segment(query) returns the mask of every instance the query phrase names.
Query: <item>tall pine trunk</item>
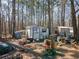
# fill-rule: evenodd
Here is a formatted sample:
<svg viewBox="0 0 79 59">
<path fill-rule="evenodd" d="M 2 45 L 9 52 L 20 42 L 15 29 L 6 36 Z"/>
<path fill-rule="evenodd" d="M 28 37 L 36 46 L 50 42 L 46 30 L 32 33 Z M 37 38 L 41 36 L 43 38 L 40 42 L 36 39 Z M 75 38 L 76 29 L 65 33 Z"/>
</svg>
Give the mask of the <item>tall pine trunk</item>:
<svg viewBox="0 0 79 59">
<path fill-rule="evenodd" d="M 44 23 L 44 15 L 45 17 L 44 12 L 44 0 L 43 1 L 43 15 L 42 13 L 43 21 L 42 26 L 46 25 Z"/>
<path fill-rule="evenodd" d="M 78 31 L 79 31 L 79 15 L 78 15 Z M 79 32 L 78 32 L 79 33 Z"/>
<path fill-rule="evenodd" d="M 75 40 L 78 42 L 77 37 L 77 25 L 76 20 L 75 9 L 74 4 L 74 0 L 70 0 L 71 4 L 71 11 L 72 23 L 74 35 Z"/>
<path fill-rule="evenodd" d="M 50 0 L 48 0 L 48 24 L 49 34 L 50 37 L 51 33 L 51 18 L 50 15 L 51 17 L 50 12 Z"/>
<path fill-rule="evenodd" d="M 1 0 L 0 1 L 0 39 L 1 37 L 1 33 L 2 35 L 1 29 L 2 25 L 1 27 Z"/>
<path fill-rule="evenodd" d="M 61 7 L 61 26 L 65 26 L 65 4 L 62 4 Z"/>
<path fill-rule="evenodd" d="M 12 32 L 12 36 L 14 39 L 15 35 L 15 25 L 16 27 L 15 23 L 16 25 L 15 16 L 15 1 L 17 0 L 12 0 L 12 22 L 13 26 L 12 30 L 13 28 Z"/>
<path fill-rule="evenodd" d="M 24 15 L 23 17 L 24 14 L 24 10 L 23 12 L 24 7 L 22 3 L 22 29 L 24 29 L 24 22 L 23 24 L 24 20 Z"/>
<path fill-rule="evenodd" d="M 18 14 L 18 26 L 17 30 L 19 30 L 20 29 L 19 24 L 20 26 L 19 21 L 20 23 L 19 18 L 19 0 L 18 1 L 18 12 L 17 10 Z"/>
<path fill-rule="evenodd" d="M 79 14 L 78 16 L 78 31 L 77 29 L 79 35 Z"/>
<path fill-rule="evenodd" d="M 58 6 L 58 10 L 57 21 L 57 26 L 60 26 L 60 10 Z"/>
<path fill-rule="evenodd" d="M 10 16 L 10 11 L 9 4 L 10 4 L 9 0 L 8 1 L 8 22 L 9 34 L 11 34 L 11 27 Z"/>
</svg>

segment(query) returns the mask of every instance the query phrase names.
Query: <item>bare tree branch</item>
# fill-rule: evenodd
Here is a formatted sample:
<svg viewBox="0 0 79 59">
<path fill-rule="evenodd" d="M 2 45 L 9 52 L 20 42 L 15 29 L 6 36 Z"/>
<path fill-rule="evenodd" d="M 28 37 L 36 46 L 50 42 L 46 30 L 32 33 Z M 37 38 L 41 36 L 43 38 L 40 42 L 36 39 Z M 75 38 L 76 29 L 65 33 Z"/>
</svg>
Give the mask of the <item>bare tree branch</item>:
<svg viewBox="0 0 79 59">
<path fill-rule="evenodd" d="M 77 0 L 75 0 L 76 3 L 79 7 L 79 4 Z"/>
<path fill-rule="evenodd" d="M 79 9 L 78 8 L 75 12 L 75 15 L 78 11 L 79 13 Z"/>
<path fill-rule="evenodd" d="M 77 0 L 75 0 L 76 3 L 79 7 L 79 4 Z M 79 9 L 78 8 L 75 12 L 76 14 L 79 10 Z"/>
</svg>

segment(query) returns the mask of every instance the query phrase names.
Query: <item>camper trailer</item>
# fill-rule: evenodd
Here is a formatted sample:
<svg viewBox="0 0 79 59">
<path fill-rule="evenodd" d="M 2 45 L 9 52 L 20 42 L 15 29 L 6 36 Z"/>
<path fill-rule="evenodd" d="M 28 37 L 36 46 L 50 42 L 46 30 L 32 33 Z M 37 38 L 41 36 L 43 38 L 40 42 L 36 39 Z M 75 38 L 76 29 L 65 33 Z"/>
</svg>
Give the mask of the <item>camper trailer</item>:
<svg viewBox="0 0 79 59">
<path fill-rule="evenodd" d="M 66 43 L 71 43 L 73 38 L 74 38 L 73 35 L 73 27 L 60 26 L 58 26 L 59 36 L 57 38 L 57 42 L 60 42 L 62 38 L 64 38 Z"/>
<path fill-rule="evenodd" d="M 61 35 L 65 34 L 65 36 L 72 35 L 73 33 L 73 27 L 68 27 L 62 26 L 58 26 L 58 30 L 60 34 Z"/>
<path fill-rule="evenodd" d="M 31 41 L 34 41 L 32 40 L 36 41 L 40 41 L 44 39 L 48 38 L 49 33 L 48 28 L 43 27 L 34 25 L 32 26 L 28 26 L 26 27 L 26 31 L 27 39 Z"/>
</svg>

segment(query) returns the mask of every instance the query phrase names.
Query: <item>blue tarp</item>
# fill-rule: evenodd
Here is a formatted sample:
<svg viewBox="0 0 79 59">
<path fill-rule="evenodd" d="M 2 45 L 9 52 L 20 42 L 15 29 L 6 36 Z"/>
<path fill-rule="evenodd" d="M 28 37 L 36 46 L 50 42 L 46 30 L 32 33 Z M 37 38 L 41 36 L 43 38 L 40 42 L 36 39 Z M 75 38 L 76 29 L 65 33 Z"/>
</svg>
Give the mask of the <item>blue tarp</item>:
<svg viewBox="0 0 79 59">
<path fill-rule="evenodd" d="M 21 33 L 19 32 L 15 32 L 15 38 L 17 39 L 21 39 Z"/>
</svg>

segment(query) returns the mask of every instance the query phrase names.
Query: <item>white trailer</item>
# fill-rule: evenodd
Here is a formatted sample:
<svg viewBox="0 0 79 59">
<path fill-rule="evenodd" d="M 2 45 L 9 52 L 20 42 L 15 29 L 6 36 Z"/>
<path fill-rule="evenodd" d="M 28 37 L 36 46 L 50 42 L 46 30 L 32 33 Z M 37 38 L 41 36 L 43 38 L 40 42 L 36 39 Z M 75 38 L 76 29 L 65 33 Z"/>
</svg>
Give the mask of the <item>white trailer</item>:
<svg viewBox="0 0 79 59">
<path fill-rule="evenodd" d="M 70 36 L 73 36 L 73 27 L 60 26 L 58 26 L 59 35 L 61 35 L 57 37 L 57 42 L 60 43 L 62 42 L 60 42 L 61 40 L 59 39 L 63 38 L 67 41 L 65 42 L 72 42 L 70 38 Z"/>
<path fill-rule="evenodd" d="M 49 32 L 48 28 L 43 27 L 34 25 L 32 26 L 28 26 L 26 27 L 26 31 L 27 39 L 29 39 L 38 40 L 39 42 L 39 40 L 48 38 Z"/>
<path fill-rule="evenodd" d="M 65 33 L 67 37 L 69 34 L 73 34 L 73 27 L 69 27 L 63 26 L 58 26 L 58 29 L 59 33 Z"/>
</svg>

